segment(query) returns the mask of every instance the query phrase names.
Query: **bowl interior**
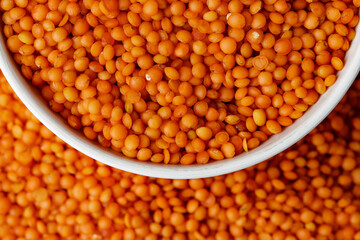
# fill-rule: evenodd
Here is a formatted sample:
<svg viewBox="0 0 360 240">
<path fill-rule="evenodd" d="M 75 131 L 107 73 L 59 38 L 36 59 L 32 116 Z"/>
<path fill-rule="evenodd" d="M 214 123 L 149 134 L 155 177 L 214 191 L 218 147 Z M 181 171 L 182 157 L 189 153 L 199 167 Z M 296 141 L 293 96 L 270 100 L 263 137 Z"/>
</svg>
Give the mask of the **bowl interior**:
<svg viewBox="0 0 360 240">
<path fill-rule="evenodd" d="M 170 165 L 148 162 L 143 162 L 136 160 L 127 158 L 109 148 L 105 148 L 96 142 L 88 140 L 81 131 L 73 130 L 59 114 L 55 113 L 49 108 L 48 104 L 42 97 L 38 89 L 22 76 L 18 66 L 14 61 L 9 51 L 7 50 L 5 37 L 1 33 L 0 46 L 0 67 L 4 75 L 18 96 L 31 112 L 48 128 L 61 139 L 79 151 L 103 163 L 122 170 L 151 177 L 177 179 L 202 178 L 220 175 L 232 172 L 246 168 L 261 162 L 275 155 L 291 146 L 303 137 L 319 124 L 332 110 L 342 98 L 351 85 L 358 73 L 360 66 L 360 34 L 356 34 L 346 55 L 346 63 L 344 67 L 338 74 L 338 79 L 301 118 L 296 121 L 279 134 L 273 136 L 258 147 L 248 152 L 245 152 L 233 158 L 219 161 L 215 161 L 202 165 Z M 357 33 L 360 29 L 360 24 L 356 28 Z M 3 25 L 3 21 L 0 25 L 2 33 Z"/>
</svg>

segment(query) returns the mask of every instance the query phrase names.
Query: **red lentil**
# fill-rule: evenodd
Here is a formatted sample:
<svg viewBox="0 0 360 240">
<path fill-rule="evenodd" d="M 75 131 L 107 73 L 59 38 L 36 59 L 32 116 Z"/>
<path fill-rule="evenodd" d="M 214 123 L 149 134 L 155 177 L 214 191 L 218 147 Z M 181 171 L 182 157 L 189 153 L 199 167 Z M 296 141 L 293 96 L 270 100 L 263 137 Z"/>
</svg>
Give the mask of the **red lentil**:
<svg viewBox="0 0 360 240">
<path fill-rule="evenodd" d="M 8 48 L 21 68 L 23 75 L 36 85 L 53 110 L 60 113 L 73 128 L 81 130 L 88 139 L 96 139 L 105 147 L 109 147 L 126 155 L 144 161 L 190 164 L 196 162 L 200 163 L 228 158 L 258 146 L 270 136 L 280 132 L 303 114 L 336 80 L 336 72 L 344 67 L 344 57 L 355 34 L 354 28 L 359 21 L 357 0 L 323 2 L 298 0 L 287 2 L 283 0 L 251 1 L 197 1 L 173 1 L 151 0 L 137 1 L 98 0 L 70 1 L 48 0 L 35 1 L 21 0 L 1 0 L 0 5 L 3 13 L 4 31 Z M 307 236 L 306 231 L 300 231 L 299 236 Z M 217 238 L 223 238 L 225 234 L 219 234 Z M 102 225 L 108 226 L 105 219 Z"/>
<path fill-rule="evenodd" d="M 249 168 L 222 176 L 203 179 L 175 180 L 150 178 L 121 171 L 104 165 L 72 149 L 43 126 L 16 97 L 4 77 L 0 74 L 0 205 L 0 239 L 94 239 L 194 239 L 327 239 L 358 239 L 360 235 L 359 193 L 360 175 L 359 149 L 360 141 L 360 118 L 359 111 L 360 91 L 360 79 L 356 81 L 342 101 L 326 119 L 307 136 L 292 147 L 269 160 Z M 222 155 L 232 157 L 236 148 L 231 139 L 240 137 L 226 128 L 226 132 L 213 122 L 197 129 L 194 136 L 189 132 L 192 142 L 207 141 L 220 134 L 220 140 L 226 141 L 219 149 L 188 154 L 182 157 L 178 154 L 168 161 L 179 161 L 205 163 L 209 160 L 209 155 Z M 153 154 L 147 146 L 151 144 L 145 135 L 127 134 L 123 140 L 130 152 L 135 148 L 141 148 L 137 153 L 138 159 L 143 161 L 167 158 L 167 154 Z M 157 122 L 158 116 L 168 116 L 168 108 L 149 111 L 143 118 Z M 253 137 L 246 141 L 250 148 Z"/>
</svg>

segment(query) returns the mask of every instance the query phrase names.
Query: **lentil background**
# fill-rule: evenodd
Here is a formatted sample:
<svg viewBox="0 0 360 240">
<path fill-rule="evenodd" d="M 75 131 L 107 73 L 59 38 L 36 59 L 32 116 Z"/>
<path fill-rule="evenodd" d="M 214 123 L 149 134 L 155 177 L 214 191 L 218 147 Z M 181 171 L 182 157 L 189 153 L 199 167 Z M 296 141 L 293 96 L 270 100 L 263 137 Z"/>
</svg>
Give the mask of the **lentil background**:
<svg viewBox="0 0 360 240">
<path fill-rule="evenodd" d="M 150 178 L 121 171 L 104 165 L 74 150 L 55 136 L 34 117 L 16 97 L 6 80 L 1 73 L 0 78 L 0 239 L 5 240 L 26 239 L 33 240 L 44 239 L 53 240 L 58 239 L 161 240 L 224 240 L 228 239 L 243 240 L 294 240 L 298 239 L 315 240 L 347 240 L 360 239 L 360 80 L 356 80 L 353 86 L 341 102 L 324 122 L 294 146 L 269 160 L 250 168 L 222 176 L 204 179 L 174 180 Z"/>
<path fill-rule="evenodd" d="M 8 48 L 25 77 L 41 90 L 41 94 L 49 103 L 52 110 L 62 115 L 74 129 L 81 130 L 88 139 L 98 141 L 103 147 L 110 147 L 130 158 L 168 164 L 204 164 L 211 160 L 221 160 L 254 148 L 299 118 L 336 80 L 336 72 L 343 68 L 345 54 L 355 36 L 355 28 L 359 21 L 359 0 L 324 1 L 302 0 L 207 0 L 81 0 L 0 0 L 0 8 Z"/>
</svg>

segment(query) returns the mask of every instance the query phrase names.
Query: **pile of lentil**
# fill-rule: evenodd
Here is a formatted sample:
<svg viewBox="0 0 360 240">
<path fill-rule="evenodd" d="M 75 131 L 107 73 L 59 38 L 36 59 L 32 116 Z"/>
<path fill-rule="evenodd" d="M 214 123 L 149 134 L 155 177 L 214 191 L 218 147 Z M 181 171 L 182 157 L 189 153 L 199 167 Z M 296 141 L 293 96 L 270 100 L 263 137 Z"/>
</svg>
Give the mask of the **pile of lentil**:
<svg viewBox="0 0 360 240">
<path fill-rule="evenodd" d="M 79 1 L 57 0 L 0 0 L 7 46 L 20 66 L 24 76 L 41 89 L 41 94 L 50 104 L 52 110 L 61 114 L 73 128 L 82 130 L 87 138 L 98 141 L 103 147 L 111 147 L 127 156 L 138 160 L 176 164 L 206 163 L 210 160 L 222 160 L 256 147 L 300 117 L 336 80 L 336 72 L 343 68 L 344 57 L 355 34 L 354 28 L 359 21 L 358 12 L 359 0 L 329 1 L 291 0 L 260 0 L 185 0 L 181 1 L 151 0 L 87 0 Z"/>
<path fill-rule="evenodd" d="M 360 79 L 354 85 L 339 105 L 322 124 L 291 148 L 267 161 L 247 169 L 223 176 L 203 179 L 175 180 L 150 178 L 121 171 L 104 165 L 74 150 L 54 135 L 35 118 L 17 98 L 1 73 L 0 82 L 0 239 L 5 240 L 25 239 L 30 240 L 46 239 L 50 240 L 64 239 L 153 240 L 224 240 L 228 239 L 243 240 L 325 240 L 329 239 L 344 240 L 360 239 Z"/>
</svg>

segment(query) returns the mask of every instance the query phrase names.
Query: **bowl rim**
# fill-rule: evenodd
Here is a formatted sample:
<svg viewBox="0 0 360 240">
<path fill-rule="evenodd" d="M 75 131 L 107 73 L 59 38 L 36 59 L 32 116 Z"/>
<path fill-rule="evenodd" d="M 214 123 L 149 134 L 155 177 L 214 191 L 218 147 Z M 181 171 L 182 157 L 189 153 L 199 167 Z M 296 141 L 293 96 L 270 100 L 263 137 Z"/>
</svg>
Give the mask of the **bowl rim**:
<svg viewBox="0 0 360 240">
<path fill-rule="evenodd" d="M 94 141 L 87 140 L 82 132 L 77 131 L 71 128 L 61 116 L 50 109 L 46 101 L 40 96 L 39 91 L 27 80 L 22 75 L 19 67 L 14 61 L 6 46 L 6 42 L 3 33 L 3 22 L 1 22 L 0 51 L 0 67 L 5 77 L 19 98 L 38 120 L 62 140 L 77 150 L 94 159 L 105 164 L 124 171 L 151 177 L 173 179 L 190 179 L 212 177 L 234 172 L 254 165 L 264 161 L 289 148 L 316 127 L 336 106 L 345 94 L 352 84 L 356 77 L 360 68 L 360 34 L 356 34 L 345 57 L 346 63 L 341 71 L 338 72 L 338 79 L 324 94 L 320 96 L 319 100 L 305 112 L 303 116 L 295 121 L 291 126 L 287 127 L 280 133 L 272 136 L 266 141 L 256 148 L 248 152 L 244 152 L 230 159 L 226 159 L 219 161 L 213 161 L 209 163 L 201 165 L 197 164 L 191 165 L 169 165 L 161 163 L 144 162 L 121 156 L 116 152 L 110 149 L 104 148 Z M 360 29 L 360 23 L 356 28 L 357 33 Z"/>
</svg>

